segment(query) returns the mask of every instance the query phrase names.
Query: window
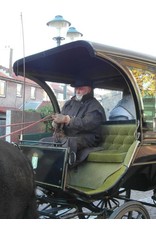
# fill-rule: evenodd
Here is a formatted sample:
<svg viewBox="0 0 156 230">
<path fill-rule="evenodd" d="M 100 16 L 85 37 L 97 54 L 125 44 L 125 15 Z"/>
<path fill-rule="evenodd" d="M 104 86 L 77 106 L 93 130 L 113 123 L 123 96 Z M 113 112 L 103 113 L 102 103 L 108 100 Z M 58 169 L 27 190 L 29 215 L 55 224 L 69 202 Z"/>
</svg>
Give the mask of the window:
<svg viewBox="0 0 156 230">
<path fill-rule="evenodd" d="M 6 95 L 6 81 L 0 80 L 0 97 L 5 97 Z"/>
<path fill-rule="evenodd" d="M 36 88 L 35 87 L 31 87 L 31 99 L 35 99 L 36 97 Z"/>
<path fill-rule="evenodd" d="M 17 84 L 16 95 L 18 97 L 22 97 L 22 84 Z"/>
<path fill-rule="evenodd" d="M 120 91 L 111 90 L 105 89 L 95 88 L 94 90 L 94 94 L 95 98 L 99 101 L 104 108 L 106 116 L 106 119 L 109 120 L 110 113 L 111 111 L 117 104 L 122 97 L 122 92 Z"/>
<path fill-rule="evenodd" d="M 47 91 L 43 91 L 43 101 L 50 101 L 50 99 L 46 92 Z"/>
<path fill-rule="evenodd" d="M 140 91 L 143 101 L 144 108 L 143 119 L 144 123 L 146 127 L 146 130 L 148 130 L 152 131 L 153 129 L 153 119 L 155 119 L 156 115 L 156 76 L 155 71 L 156 71 L 153 67 L 153 69 L 149 69 L 148 66 L 147 67 L 142 69 L 140 68 L 133 67 L 129 67 L 129 69 L 132 73 L 135 78 L 140 89 Z"/>
</svg>

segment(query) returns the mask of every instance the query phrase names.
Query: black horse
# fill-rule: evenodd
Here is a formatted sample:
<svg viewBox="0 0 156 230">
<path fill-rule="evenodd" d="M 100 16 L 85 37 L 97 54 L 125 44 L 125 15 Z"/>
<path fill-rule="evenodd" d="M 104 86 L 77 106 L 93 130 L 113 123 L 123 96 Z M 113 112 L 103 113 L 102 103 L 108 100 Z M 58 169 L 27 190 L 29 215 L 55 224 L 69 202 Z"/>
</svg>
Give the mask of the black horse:
<svg viewBox="0 0 156 230">
<path fill-rule="evenodd" d="M 28 159 L 18 148 L 7 142 L 0 140 L 0 219 L 34 219 L 38 217 L 37 212 L 35 189 L 34 175 L 32 167 Z"/>
</svg>

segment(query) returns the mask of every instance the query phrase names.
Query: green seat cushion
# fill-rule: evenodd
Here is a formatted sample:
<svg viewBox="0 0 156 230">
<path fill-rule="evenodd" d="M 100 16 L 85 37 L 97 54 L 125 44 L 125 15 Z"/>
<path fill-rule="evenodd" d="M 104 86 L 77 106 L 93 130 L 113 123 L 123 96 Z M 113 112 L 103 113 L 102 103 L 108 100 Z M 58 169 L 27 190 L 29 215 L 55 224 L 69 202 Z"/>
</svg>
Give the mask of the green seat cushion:
<svg viewBox="0 0 156 230">
<path fill-rule="evenodd" d="M 126 152 L 120 152 L 117 150 L 100 150 L 102 151 L 98 151 L 92 152 L 90 153 L 87 159 L 87 161 L 92 162 L 107 162 L 112 163 L 110 162 L 115 163 L 119 163 L 123 162 L 126 155 Z"/>
<path fill-rule="evenodd" d="M 68 177 L 67 182 L 69 186 L 75 186 L 92 189 L 97 189 L 101 186 L 102 186 L 105 180 L 111 175 L 118 171 L 122 167 L 122 163 L 105 163 L 89 162 L 85 162 L 83 165 L 83 163 L 79 165 L 79 166 L 76 170 L 72 169 L 68 172 Z"/>
</svg>

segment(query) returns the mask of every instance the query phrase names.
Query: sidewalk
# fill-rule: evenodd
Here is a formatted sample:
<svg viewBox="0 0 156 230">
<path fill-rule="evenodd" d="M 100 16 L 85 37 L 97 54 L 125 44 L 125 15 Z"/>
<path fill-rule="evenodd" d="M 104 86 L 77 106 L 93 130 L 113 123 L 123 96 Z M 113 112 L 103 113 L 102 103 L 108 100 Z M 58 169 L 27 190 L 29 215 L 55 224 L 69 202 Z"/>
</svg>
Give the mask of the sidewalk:
<svg viewBox="0 0 156 230">
<path fill-rule="evenodd" d="M 132 190 L 131 198 L 138 201 L 141 201 L 149 203 L 154 204 L 153 199 L 151 199 L 151 196 L 153 196 L 153 190 L 145 192 L 143 192 Z M 145 204 L 145 206 L 148 211 L 150 215 L 151 220 L 152 219 L 156 219 L 156 206 L 154 207 L 146 206 Z"/>
</svg>

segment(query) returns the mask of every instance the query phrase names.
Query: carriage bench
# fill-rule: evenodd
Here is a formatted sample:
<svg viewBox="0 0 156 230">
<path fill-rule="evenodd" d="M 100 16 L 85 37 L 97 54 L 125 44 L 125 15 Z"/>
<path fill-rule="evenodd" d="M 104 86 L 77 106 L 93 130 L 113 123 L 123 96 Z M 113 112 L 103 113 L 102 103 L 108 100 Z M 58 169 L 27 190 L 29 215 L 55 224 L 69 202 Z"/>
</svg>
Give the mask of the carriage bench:
<svg viewBox="0 0 156 230">
<path fill-rule="evenodd" d="M 103 125 L 103 131 L 102 129 L 103 135 L 103 140 L 101 145 L 102 149 L 99 151 L 95 151 L 90 153 L 87 159 L 87 161 L 94 162 L 110 162 L 119 163 L 123 162 L 128 151 L 128 150 L 132 144 L 135 140 L 135 136 L 136 126 L 135 124 L 113 124 L 109 123 L 111 124 Z"/>
<path fill-rule="evenodd" d="M 72 170 L 68 172 L 67 186 L 74 188 L 89 195 L 94 194 L 105 191 L 109 188 L 113 186 L 118 180 L 127 170 L 132 160 L 139 142 L 136 137 L 137 124 L 127 123 L 116 124 L 108 123 L 103 126 L 103 140 L 101 144 L 101 150 L 95 151 L 90 152 L 86 160 L 79 165 L 78 164 L 77 170 Z"/>
</svg>

